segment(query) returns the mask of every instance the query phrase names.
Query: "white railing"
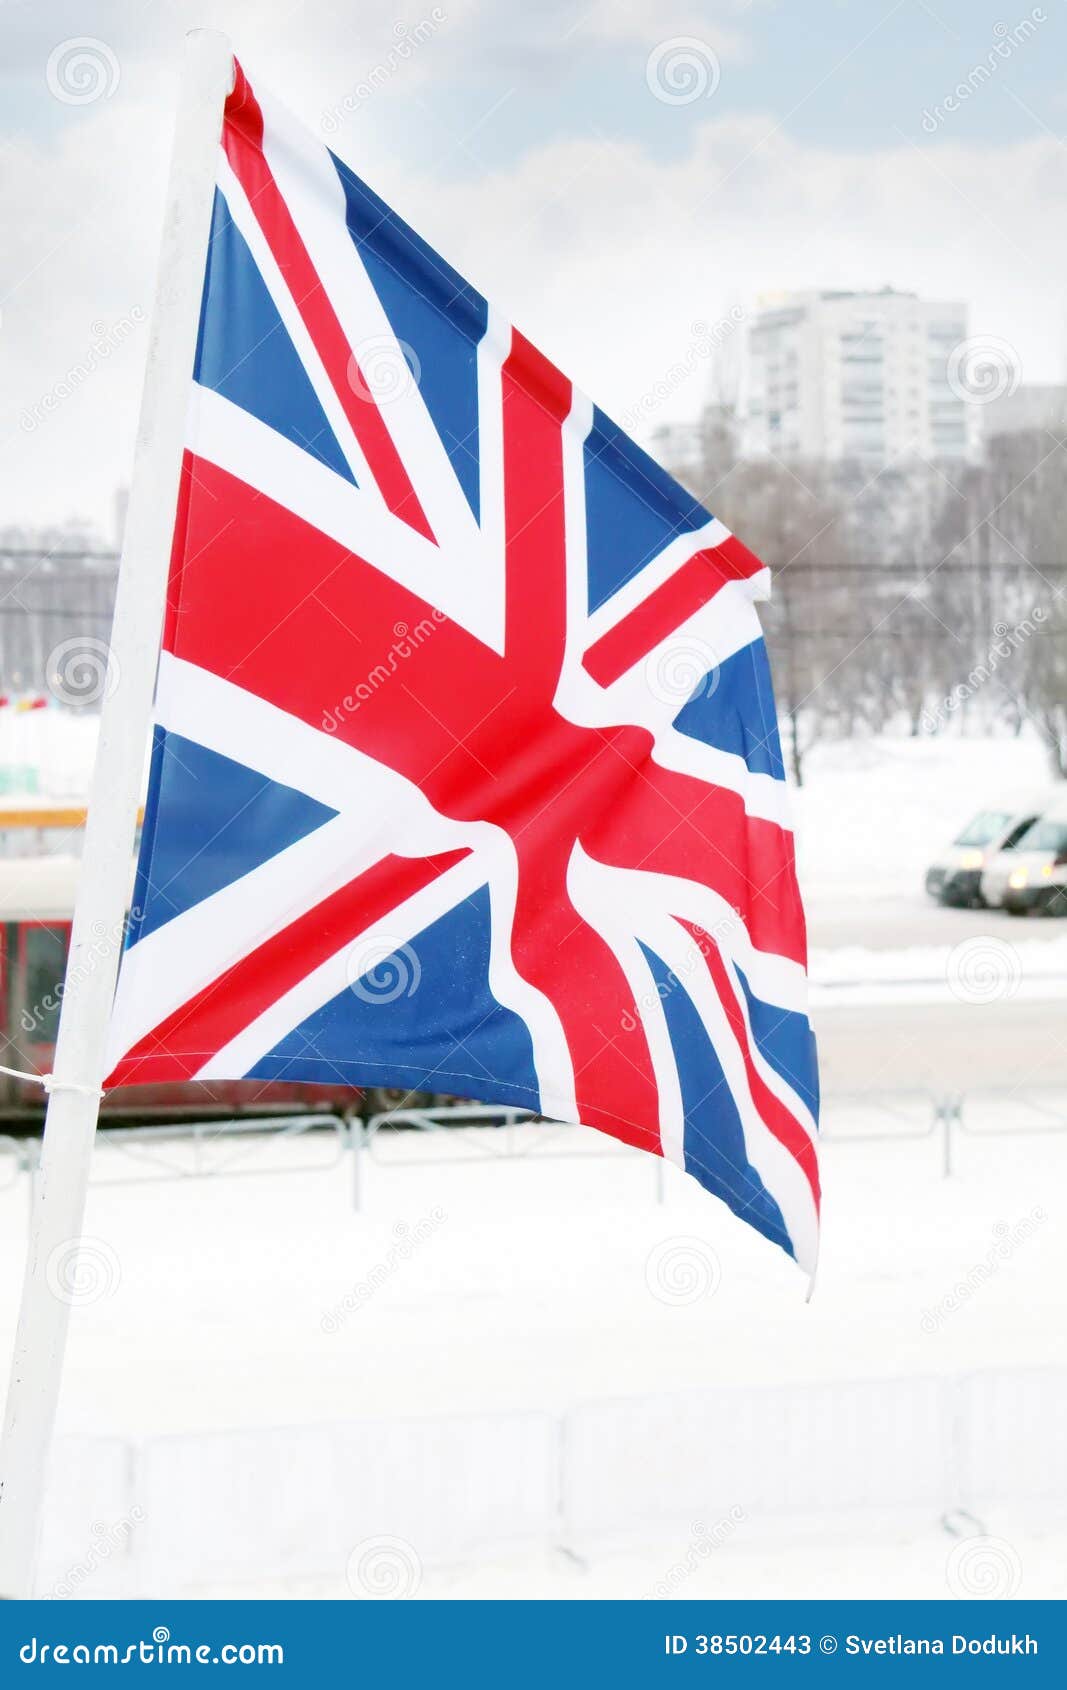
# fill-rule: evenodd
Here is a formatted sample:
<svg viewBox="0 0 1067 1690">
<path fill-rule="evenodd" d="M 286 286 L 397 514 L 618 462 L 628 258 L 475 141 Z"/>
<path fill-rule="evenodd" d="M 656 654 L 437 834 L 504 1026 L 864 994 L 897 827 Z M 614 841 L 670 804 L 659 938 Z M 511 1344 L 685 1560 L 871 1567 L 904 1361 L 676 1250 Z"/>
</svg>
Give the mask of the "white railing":
<svg viewBox="0 0 1067 1690">
<path fill-rule="evenodd" d="M 712 1532 L 718 1522 L 742 1524 L 746 1538 L 830 1529 L 870 1535 L 893 1519 L 919 1529 L 942 1522 L 947 1532 L 986 1530 L 1002 1509 L 1039 1525 L 1067 1503 L 1067 1369 L 1006 1369 L 944 1377 L 922 1376 L 704 1390 L 585 1402 L 566 1413 L 470 1413 L 191 1433 L 133 1442 L 122 1438 L 61 1438 L 55 1455 L 38 1586 L 39 1594 L 182 1596 L 220 1587 L 259 1588 L 320 1579 L 343 1589 L 346 1564 L 356 1545 L 377 1543 L 405 1570 L 557 1549 L 579 1556 L 626 1537 Z"/>
<path fill-rule="evenodd" d="M 112 1162 L 99 1160 L 93 1182 L 102 1185 L 166 1179 L 215 1178 L 274 1172 L 331 1170 L 352 1154 L 351 1176 L 354 1207 L 363 1207 L 368 1167 L 395 1169 L 405 1166 L 405 1158 L 390 1153 L 396 1128 L 436 1138 L 441 1154 L 419 1157 L 422 1165 L 476 1162 L 512 1165 L 530 1160 L 581 1160 L 613 1156 L 640 1157 L 645 1154 L 603 1136 L 592 1149 L 579 1129 L 545 1120 L 521 1108 L 470 1103 L 380 1112 L 366 1119 L 329 1113 L 185 1123 L 101 1127 L 97 1142 L 127 1164 L 117 1173 Z M 1067 1088 L 1004 1088 L 940 1093 L 921 1089 L 835 1092 L 822 1098 L 821 1142 L 834 1145 L 901 1144 L 930 1140 L 940 1144 L 940 1169 L 946 1178 L 954 1171 L 961 1141 L 1067 1132 Z M 39 1157 L 39 1137 L 0 1134 L 0 1193 L 25 1172 L 33 1182 Z M 330 1151 L 294 1164 L 290 1153 L 273 1165 L 274 1148 L 297 1139 L 316 1140 L 329 1133 Z M 664 1201 L 664 1165 L 659 1157 L 649 1159 L 657 1202 Z M 456 1127 L 491 1129 L 477 1134 L 456 1134 Z"/>
</svg>

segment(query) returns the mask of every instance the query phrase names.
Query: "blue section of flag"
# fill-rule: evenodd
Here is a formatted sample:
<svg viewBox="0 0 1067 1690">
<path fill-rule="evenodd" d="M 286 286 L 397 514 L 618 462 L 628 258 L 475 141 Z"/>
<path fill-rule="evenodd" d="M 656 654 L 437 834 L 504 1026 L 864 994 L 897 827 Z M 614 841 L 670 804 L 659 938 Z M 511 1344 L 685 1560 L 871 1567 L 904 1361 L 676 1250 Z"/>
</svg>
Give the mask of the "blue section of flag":
<svg viewBox="0 0 1067 1690">
<path fill-rule="evenodd" d="M 243 237 L 233 221 L 222 195 L 216 190 L 209 252 L 193 378 L 259 419 L 353 484 L 355 480 L 289 335 Z"/>
<path fill-rule="evenodd" d="M 684 1117 L 684 1150 L 686 1170 L 741 1218 L 792 1255 L 794 1250 L 780 1209 L 748 1160 L 742 1123 L 716 1051 L 703 1020 L 678 978 L 655 953 L 642 944 L 641 948 L 652 971 L 678 1067 Z"/>
<path fill-rule="evenodd" d="M 126 941 L 128 946 L 247 873 L 332 818 L 336 812 L 288 786 L 273 782 L 258 772 L 158 726 L 154 729 L 148 803 L 142 832 L 148 848 L 142 848 Z"/>
<path fill-rule="evenodd" d="M 779 780 L 785 777 L 769 664 L 764 640 L 758 639 L 734 653 L 702 680 L 675 720 L 674 728 L 715 748 L 740 755 L 751 772 L 767 774 Z"/>
<path fill-rule="evenodd" d="M 593 424 L 584 446 L 588 560 L 589 612 L 595 611 L 657 555 L 676 535 L 698 529 L 712 520 L 708 512 L 598 408 L 594 408 Z"/>
<path fill-rule="evenodd" d="M 488 302 L 455 271 L 344 164 L 331 153 L 346 195 L 346 223 L 398 341 L 415 356 L 407 357 L 428 410 L 475 517 L 480 515 L 477 347 L 487 331 Z"/>
<path fill-rule="evenodd" d="M 293 1029 L 248 1072 L 249 1079 L 383 1085 L 441 1092 L 536 1110 L 540 1102 L 531 1038 L 525 1022 L 495 998 L 489 986 L 491 918 L 487 886 L 464 900 Z"/>
<path fill-rule="evenodd" d="M 754 1041 L 766 1063 L 789 1084 L 808 1107 L 814 1119 L 818 1121 L 819 1103 L 818 1067 L 814 1033 L 806 1016 L 763 1001 L 754 994 L 742 970 L 734 964 L 745 997 Z"/>
</svg>

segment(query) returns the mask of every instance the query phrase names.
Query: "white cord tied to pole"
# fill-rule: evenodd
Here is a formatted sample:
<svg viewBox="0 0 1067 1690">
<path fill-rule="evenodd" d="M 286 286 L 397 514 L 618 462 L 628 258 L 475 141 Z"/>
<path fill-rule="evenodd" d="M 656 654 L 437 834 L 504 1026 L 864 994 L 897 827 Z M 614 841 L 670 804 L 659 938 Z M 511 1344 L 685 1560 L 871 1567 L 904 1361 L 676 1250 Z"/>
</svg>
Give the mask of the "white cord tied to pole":
<svg viewBox="0 0 1067 1690">
<path fill-rule="evenodd" d="M 0 1065 L 0 1074 L 32 1083 L 40 1084 L 48 1096 L 57 1091 L 66 1091 L 81 1095 L 97 1098 L 103 1098 L 105 1094 L 102 1088 L 59 1079 L 51 1073 L 40 1074 Z"/>
</svg>

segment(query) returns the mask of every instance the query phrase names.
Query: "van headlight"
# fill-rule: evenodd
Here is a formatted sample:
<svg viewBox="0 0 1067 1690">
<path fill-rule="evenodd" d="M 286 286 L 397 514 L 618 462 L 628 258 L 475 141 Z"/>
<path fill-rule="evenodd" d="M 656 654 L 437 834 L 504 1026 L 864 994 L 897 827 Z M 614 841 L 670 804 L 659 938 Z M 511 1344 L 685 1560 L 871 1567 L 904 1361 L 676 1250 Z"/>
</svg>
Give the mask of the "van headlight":
<svg viewBox="0 0 1067 1690">
<path fill-rule="evenodd" d="M 984 855 L 982 851 L 977 849 L 964 850 L 961 855 L 959 865 L 961 870 L 968 871 L 979 870 L 983 867 Z"/>
<path fill-rule="evenodd" d="M 1010 888 L 1016 890 L 1024 889 L 1027 885 L 1028 881 L 1028 877 L 1026 869 L 1021 867 L 1016 869 L 1010 874 L 1008 883 Z"/>
</svg>

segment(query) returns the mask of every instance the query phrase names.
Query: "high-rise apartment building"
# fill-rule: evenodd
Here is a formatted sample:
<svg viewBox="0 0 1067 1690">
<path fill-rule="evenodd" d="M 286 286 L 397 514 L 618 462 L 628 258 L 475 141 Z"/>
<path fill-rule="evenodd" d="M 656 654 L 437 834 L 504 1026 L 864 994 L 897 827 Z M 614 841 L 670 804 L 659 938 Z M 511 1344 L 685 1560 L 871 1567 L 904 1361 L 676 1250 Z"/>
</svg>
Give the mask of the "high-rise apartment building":
<svg viewBox="0 0 1067 1690">
<path fill-rule="evenodd" d="M 973 455 L 977 442 L 977 407 L 967 402 L 966 376 L 967 307 L 960 301 L 929 301 L 889 289 L 878 292 L 812 291 L 763 301 L 749 329 L 747 383 L 743 409 L 745 455 L 864 461 L 873 464 L 906 458 L 960 459 Z"/>
</svg>

